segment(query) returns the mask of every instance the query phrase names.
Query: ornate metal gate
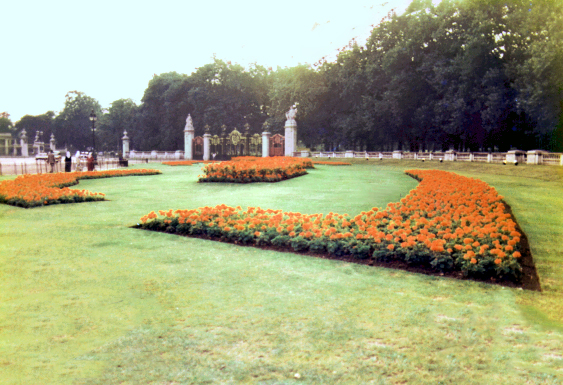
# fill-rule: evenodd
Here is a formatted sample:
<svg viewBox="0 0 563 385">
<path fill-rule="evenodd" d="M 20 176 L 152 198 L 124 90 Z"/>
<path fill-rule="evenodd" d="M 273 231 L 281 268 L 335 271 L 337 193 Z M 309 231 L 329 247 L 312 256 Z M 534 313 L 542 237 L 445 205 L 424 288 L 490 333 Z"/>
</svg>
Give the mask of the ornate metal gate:
<svg viewBox="0 0 563 385">
<path fill-rule="evenodd" d="M 269 152 L 270 156 L 284 156 L 284 147 L 285 141 L 283 136 L 279 134 L 276 134 L 271 137 L 270 138 L 270 148 Z"/>
<path fill-rule="evenodd" d="M 194 138 L 192 143 L 193 145 L 192 149 L 193 159 L 198 160 L 204 159 L 203 158 L 203 137 L 199 136 Z"/>
<path fill-rule="evenodd" d="M 227 128 L 224 124 L 221 128 L 221 135 L 214 135 L 209 138 L 210 159 L 219 160 L 228 160 L 233 157 L 246 156 L 262 156 L 262 137 L 259 133 L 250 134 L 250 126 L 246 123 L 244 133 L 239 132 L 236 128 L 227 135 Z M 270 156 L 284 156 L 284 136 L 277 134 L 269 138 Z M 193 139 L 193 159 L 203 159 L 203 137 L 199 136 Z M 205 126 L 206 133 L 209 133 L 209 127 Z"/>
<path fill-rule="evenodd" d="M 222 127 L 222 135 L 215 135 L 210 138 L 210 149 L 211 159 L 222 160 L 227 160 L 239 156 L 261 156 L 262 137 L 258 134 L 250 135 L 250 126 L 246 123 L 244 133 L 239 132 L 236 128 L 228 134 L 226 133 L 227 128 L 224 124 Z M 213 158 L 213 153 L 216 156 Z"/>
</svg>

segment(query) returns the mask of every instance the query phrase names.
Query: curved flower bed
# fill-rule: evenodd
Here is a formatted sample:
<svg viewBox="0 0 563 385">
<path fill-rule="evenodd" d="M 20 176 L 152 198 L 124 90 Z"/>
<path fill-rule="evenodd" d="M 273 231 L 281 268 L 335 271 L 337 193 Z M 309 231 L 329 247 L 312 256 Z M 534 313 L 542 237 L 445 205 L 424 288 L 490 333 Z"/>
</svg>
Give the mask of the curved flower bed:
<svg viewBox="0 0 563 385">
<path fill-rule="evenodd" d="M 238 183 L 267 182 L 277 182 L 307 174 L 306 168 L 313 168 L 311 160 L 306 158 L 278 157 L 269 157 L 265 158 L 251 157 L 238 157 L 229 161 L 207 165 L 202 168 L 204 175 L 199 177 L 199 182 L 215 182 Z"/>
<path fill-rule="evenodd" d="M 94 193 L 86 190 L 70 189 L 67 187 L 78 184 L 79 179 L 93 179 L 124 176 L 139 175 L 151 175 L 160 174 L 159 170 L 150 170 L 143 169 L 139 170 L 115 170 L 88 172 L 78 172 L 66 173 L 25 175 L 19 176 L 13 180 L 7 180 L 0 182 L 0 203 L 27 208 L 47 205 L 79 202 L 104 200 L 105 195 L 102 193 Z"/>
<path fill-rule="evenodd" d="M 350 254 L 358 258 L 372 258 L 379 261 L 400 260 L 412 265 L 421 266 L 443 272 L 455 270 L 461 271 L 464 275 L 483 279 L 500 278 L 517 281 L 521 278 L 520 253 L 520 233 L 515 230 L 517 226 L 494 188 L 479 180 L 468 178 L 449 172 L 433 170 L 408 170 L 407 174 L 422 182 L 398 203 L 389 203 L 383 211 L 376 208 L 361 213 L 352 218 L 345 214 L 312 215 L 251 207 L 246 210 L 221 205 L 188 210 L 174 210 L 152 212 L 142 217 L 138 228 L 181 234 L 205 236 L 226 241 L 261 246 L 272 246 L 304 252 L 328 253 L 338 256 Z"/>
</svg>

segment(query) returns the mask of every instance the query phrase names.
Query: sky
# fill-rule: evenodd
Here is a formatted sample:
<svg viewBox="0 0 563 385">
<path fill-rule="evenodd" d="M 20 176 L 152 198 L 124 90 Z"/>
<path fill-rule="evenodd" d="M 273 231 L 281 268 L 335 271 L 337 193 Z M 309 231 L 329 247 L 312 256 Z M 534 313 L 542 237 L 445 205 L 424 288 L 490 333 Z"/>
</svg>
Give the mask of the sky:
<svg viewBox="0 0 563 385">
<path fill-rule="evenodd" d="M 23 115 L 39 115 L 51 110 L 58 114 L 64 107 L 65 94 L 76 89 L 98 100 L 103 108 L 108 108 L 114 100 L 129 98 L 139 104 L 153 75 L 174 71 L 190 75 L 198 67 L 213 62 L 213 57 L 248 67 L 252 63 L 273 68 L 315 63 L 322 57 L 335 58 L 338 48 L 346 45 L 353 37 L 363 46 L 372 28 L 392 9 L 400 15 L 412 0 L 282 1 L 166 1 L 70 1 L 53 0 L 32 1 L 7 1 L 2 7 L 3 16 L 0 26 L 3 48 L 0 55 L 0 112 L 7 111 L 15 124 Z"/>
</svg>

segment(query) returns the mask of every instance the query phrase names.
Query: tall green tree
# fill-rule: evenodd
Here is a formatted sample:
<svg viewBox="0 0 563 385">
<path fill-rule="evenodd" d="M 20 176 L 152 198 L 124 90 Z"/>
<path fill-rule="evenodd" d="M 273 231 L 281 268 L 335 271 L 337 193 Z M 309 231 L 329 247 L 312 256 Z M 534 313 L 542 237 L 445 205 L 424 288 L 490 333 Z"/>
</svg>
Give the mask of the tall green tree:
<svg viewBox="0 0 563 385">
<path fill-rule="evenodd" d="M 184 82 L 188 79 L 187 75 L 170 72 L 153 77 L 145 91 L 138 113 L 139 124 L 138 129 L 131 131 L 132 148 L 139 150 L 166 150 L 183 148 L 181 116 L 187 108 L 187 94 L 182 91 Z"/>
<path fill-rule="evenodd" d="M 0 133 L 14 133 L 14 126 L 11 120 L 7 117 L 0 117 Z"/>
<path fill-rule="evenodd" d="M 103 115 L 99 121 L 97 133 L 97 142 L 99 139 L 99 148 L 105 151 L 121 152 L 122 148 L 122 144 L 121 139 L 125 130 L 129 132 L 136 130 L 138 119 L 138 106 L 130 99 L 120 99 L 111 103 L 111 105 Z"/>
<path fill-rule="evenodd" d="M 214 62 L 201 67 L 190 76 L 173 72 L 156 76 L 150 81 L 139 108 L 139 129 L 131 132 L 132 142 L 140 149 L 151 149 L 166 150 L 183 148 L 183 131 L 187 115 L 191 113 L 194 123 L 196 135 L 204 135 L 204 126 L 209 125 L 212 134 L 221 134 L 221 125 L 226 125 L 229 131 L 237 127 L 241 132 L 246 123 L 250 125 L 252 132 L 260 132 L 263 123 L 266 119 L 269 99 L 267 94 L 269 78 L 268 71 L 263 67 L 255 65 L 248 70 L 241 66 L 215 59 Z"/>
<path fill-rule="evenodd" d="M 273 133 L 284 133 L 285 115 L 292 105 L 297 105 L 298 137 L 306 146 L 312 146 L 319 143 L 324 126 L 324 121 L 317 116 L 323 107 L 323 103 L 328 89 L 324 76 L 307 65 L 301 64 L 291 68 L 283 69 L 278 67 L 276 71 L 270 74 L 271 78 L 271 86 L 268 93 L 269 101 L 268 116 L 269 130 Z"/>
<path fill-rule="evenodd" d="M 55 114 L 53 111 L 49 111 L 44 114 L 35 116 L 27 115 L 23 116 L 20 120 L 15 123 L 15 125 L 18 135 L 24 128 L 26 131 L 28 136 L 32 139 L 37 131 L 41 131 L 43 134 L 40 139 L 45 142 L 49 142 L 51 134 L 53 131 L 53 125 Z M 58 143 L 58 138 L 55 138 L 57 141 Z"/>
<path fill-rule="evenodd" d="M 65 146 L 72 150 L 86 151 L 94 146 L 95 137 L 92 132 L 92 124 L 89 119 L 92 110 L 100 118 L 102 114 L 102 108 L 97 100 L 78 91 L 69 91 L 65 97 L 65 104 L 64 108 L 55 118 L 53 124 L 53 131 L 60 146 Z M 98 151 L 98 143 L 96 143 L 96 150 Z"/>
<path fill-rule="evenodd" d="M 550 143 L 549 139 L 563 119 L 563 3 L 559 1 L 539 0 L 534 2 L 519 0 L 514 0 L 504 4 L 504 30 L 496 36 L 500 47 L 497 54 L 507 58 L 506 65 L 506 72 L 510 79 L 512 87 L 517 93 L 514 99 L 517 114 L 522 117 L 522 127 L 518 127 L 525 135 L 524 142 L 549 149 Z"/>
<path fill-rule="evenodd" d="M 210 125 L 212 133 L 218 133 L 221 126 L 226 125 L 230 130 L 237 127 L 240 132 L 247 122 L 254 132 L 258 132 L 265 118 L 266 100 L 264 85 L 267 77 L 267 72 L 263 67 L 255 65 L 248 70 L 239 65 L 215 59 L 213 63 L 200 67 L 195 73 L 190 76 L 190 86 L 188 101 L 190 106 L 193 110 L 192 117 L 199 124 L 196 128 L 196 134 L 203 133 L 203 126 Z"/>
</svg>

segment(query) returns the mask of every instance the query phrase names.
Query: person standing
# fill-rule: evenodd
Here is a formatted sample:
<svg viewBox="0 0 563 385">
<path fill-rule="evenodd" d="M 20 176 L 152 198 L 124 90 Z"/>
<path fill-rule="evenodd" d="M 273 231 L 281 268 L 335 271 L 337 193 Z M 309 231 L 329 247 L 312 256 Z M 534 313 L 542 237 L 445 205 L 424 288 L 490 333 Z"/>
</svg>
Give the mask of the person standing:
<svg viewBox="0 0 563 385">
<path fill-rule="evenodd" d="M 53 173 L 54 171 L 55 162 L 56 162 L 54 154 L 52 151 L 53 150 L 49 150 L 47 158 L 47 162 L 50 166 L 50 173 Z"/>
<path fill-rule="evenodd" d="M 94 158 L 92 154 L 90 154 L 87 160 L 87 170 L 90 171 L 94 171 Z"/>
<path fill-rule="evenodd" d="M 69 172 L 71 171 L 72 159 L 71 155 L 69 151 L 66 151 L 65 158 L 65 172 Z"/>
</svg>

